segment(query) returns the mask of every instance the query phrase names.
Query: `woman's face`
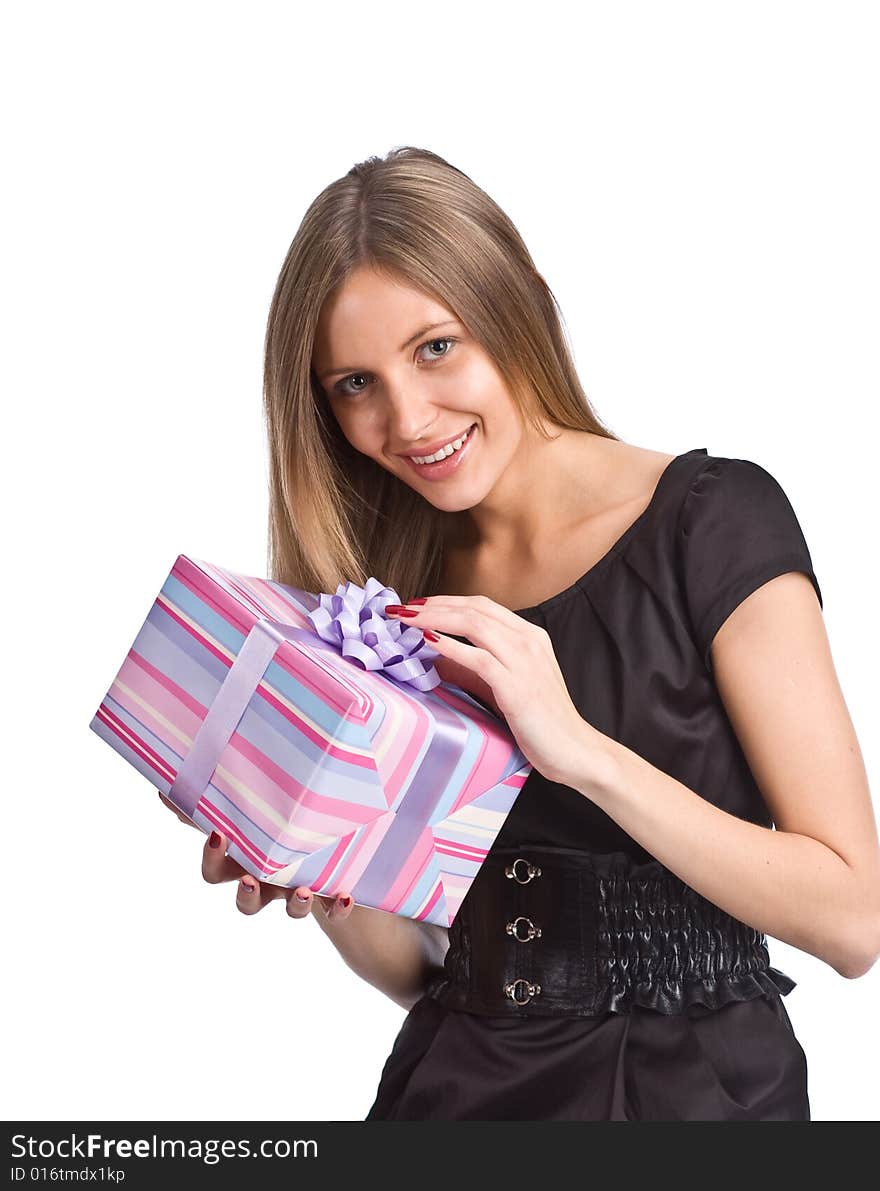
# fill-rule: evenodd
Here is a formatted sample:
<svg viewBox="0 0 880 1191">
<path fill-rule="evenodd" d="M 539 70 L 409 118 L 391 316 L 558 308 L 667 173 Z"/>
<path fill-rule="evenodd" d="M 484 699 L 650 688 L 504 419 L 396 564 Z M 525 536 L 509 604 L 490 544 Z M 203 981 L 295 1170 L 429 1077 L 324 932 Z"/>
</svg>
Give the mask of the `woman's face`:
<svg viewBox="0 0 880 1191">
<path fill-rule="evenodd" d="M 326 301 L 320 316 L 311 366 L 346 439 L 355 448 L 400 478 L 441 510 L 458 511 L 478 505 L 493 488 L 522 443 L 523 427 L 517 407 L 493 361 L 448 309 L 426 294 L 363 265 Z M 450 443 L 469 431 L 462 447 L 442 462 L 415 464 L 406 457 L 431 454 L 437 445 Z"/>
</svg>

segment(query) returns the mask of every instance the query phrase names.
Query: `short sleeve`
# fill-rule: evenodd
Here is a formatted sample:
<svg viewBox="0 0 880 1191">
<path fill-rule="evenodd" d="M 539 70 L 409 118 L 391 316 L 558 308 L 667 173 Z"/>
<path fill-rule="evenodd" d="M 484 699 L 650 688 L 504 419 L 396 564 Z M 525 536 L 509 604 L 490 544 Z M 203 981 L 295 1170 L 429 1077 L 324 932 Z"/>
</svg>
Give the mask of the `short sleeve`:
<svg viewBox="0 0 880 1191">
<path fill-rule="evenodd" d="M 772 578 L 789 571 L 801 571 L 811 579 L 821 608 L 824 604 L 807 543 L 791 503 L 779 483 L 766 469 L 749 460 L 711 456 L 693 479 L 680 511 L 677 533 L 681 581 L 692 634 L 708 671 L 712 670 L 710 648 L 716 634 L 733 610 L 750 594 Z"/>
</svg>

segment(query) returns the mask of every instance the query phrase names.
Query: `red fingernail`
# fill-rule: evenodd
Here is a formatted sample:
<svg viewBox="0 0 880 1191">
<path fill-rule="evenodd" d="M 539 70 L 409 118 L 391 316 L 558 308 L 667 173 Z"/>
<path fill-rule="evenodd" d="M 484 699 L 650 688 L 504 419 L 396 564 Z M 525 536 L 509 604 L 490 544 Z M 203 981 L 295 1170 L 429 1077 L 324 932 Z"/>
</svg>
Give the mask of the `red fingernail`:
<svg viewBox="0 0 880 1191">
<path fill-rule="evenodd" d="M 212 831 L 209 837 L 209 846 L 213 849 L 219 848 L 221 844 L 221 837 L 216 831 Z"/>
<path fill-rule="evenodd" d="M 296 895 L 297 900 L 304 902 L 308 902 L 310 898 L 310 894 L 303 897 L 298 891 Z"/>
<path fill-rule="evenodd" d="M 414 617 L 419 614 L 417 610 L 408 608 L 403 608 L 395 614 L 402 617 Z"/>
<path fill-rule="evenodd" d="M 352 900 L 351 896 L 340 896 L 338 899 L 341 905 L 347 909 L 350 905 Z"/>
<path fill-rule="evenodd" d="M 434 642 L 438 642 L 440 638 L 437 634 L 430 630 L 426 629 L 422 631 L 424 636 L 427 640 Z"/>
<path fill-rule="evenodd" d="M 406 602 L 410 605 L 424 605 L 427 601 L 427 597 L 423 597 L 421 598 L 413 599 Z"/>
<path fill-rule="evenodd" d="M 403 609 L 403 605 L 397 604 L 389 604 L 384 607 L 385 614 L 394 614 L 398 613 Z"/>
<path fill-rule="evenodd" d="M 241 879 L 240 882 L 241 887 L 248 893 L 252 893 L 256 891 L 256 886 L 244 879 Z"/>
</svg>

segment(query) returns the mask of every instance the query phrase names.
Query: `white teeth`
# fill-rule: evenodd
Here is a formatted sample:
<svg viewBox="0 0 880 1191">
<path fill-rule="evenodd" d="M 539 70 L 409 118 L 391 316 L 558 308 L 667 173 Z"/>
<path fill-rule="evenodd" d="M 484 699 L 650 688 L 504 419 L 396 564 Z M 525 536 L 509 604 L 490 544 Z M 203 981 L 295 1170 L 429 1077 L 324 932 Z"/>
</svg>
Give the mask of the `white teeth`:
<svg viewBox="0 0 880 1191">
<path fill-rule="evenodd" d="M 417 464 L 433 463 L 447 457 L 455 451 L 460 449 L 470 432 L 470 428 L 462 437 L 449 444 L 434 454 L 423 457 L 409 456 Z"/>
</svg>

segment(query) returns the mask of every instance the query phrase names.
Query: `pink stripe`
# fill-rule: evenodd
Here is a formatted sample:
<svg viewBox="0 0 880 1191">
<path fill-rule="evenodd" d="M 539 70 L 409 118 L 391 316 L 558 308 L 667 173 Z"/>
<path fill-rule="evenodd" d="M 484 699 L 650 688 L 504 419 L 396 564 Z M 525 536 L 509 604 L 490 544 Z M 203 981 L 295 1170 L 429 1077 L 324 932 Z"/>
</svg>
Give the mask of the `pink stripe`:
<svg viewBox="0 0 880 1191">
<path fill-rule="evenodd" d="M 432 895 L 425 907 L 417 916 L 417 920 L 424 920 L 429 918 L 440 899 L 443 894 L 442 882 L 438 880 Z"/>
<path fill-rule="evenodd" d="M 476 707 L 464 699 L 448 686 L 441 684 L 432 693 L 448 705 L 459 711 L 470 719 L 478 720 L 484 719 L 493 724 L 497 717 L 477 703 Z"/>
<path fill-rule="evenodd" d="M 376 853 L 396 818 L 394 811 L 387 811 L 356 832 L 354 839 L 354 847 L 350 847 L 342 867 L 339 871 L 339 889 L 344 890 L 352 890 L 361 878 L 370 861 Z"/>
<path fill-rule="evenodd" d="M 228 593 L 195 565 L 186 556 L 180 555 L 171 572 L 180 582 L 196 595 L 209 607 L 231 625 L 244 634 L 252 627 L 242 615 L 241 605 Z"/>
<path fill-rule="evenodd" d="M 311 630 L 311 626 L 304 612 L 290 601 L 282 600 L 272 586 L 266 581 L 257 577 L 240 575 L 210 564 L 203 564 L 207 574 L 221 584 L 227 585 L 256 616 L 276 619 L 293 627 Z"/>
<path fill-rule="evenodd" d="M 214 644 L 201 628 L 182 618 L 168 602 L 160 595 L 156 601 L 156 605 L 162 608 L 164 612 L 208 650 L 228 668 L 231 668 L 232 660 Z"/>
<path fill-rule="evenodd" d="M 343 890 L 352 890 L 357 883 L 383 841 L 385 836 L 396 818 L 395 812 L 388 811 L 378 816 L 371 824 L 362 828 L 353 836 L 354 844 L 350 847 L 343 866 L 339 874 L 339 888 Z"/>
<path fill-rule="evenodd" d="M 472 768 L 465 780 L 448 813 L 447 817 L 451 816 L 464 804 L 470 803 L 484 791 L 485 775 L 482 762 L 490 756 L 492 741 L 486 735 L 480 735 L 478 755 Z"/>
<path fill-rule="evenodd" d="M 530 774 L 528 773 L 517 772 L 506 777 L 501 784 L 514 788 L 522 788 Z"/>
<path fill-rule="evenodd" d="M 173 681 L 168 674 L 156 667 L 145 657 L 132 647 L 122 668 L 128 671 L 128 663 L 138 666 L 144 673 L 171 696 L 175 703 L 180 703 L 201 722 L 205 717 L 208 710 L 183 687 Z M 140 686 L 134 676 L 129 675 L 126 682 L 140 693 Z"/>
<path fill-rule="evenodd" d="M 179 556 L 172 574 L 217 613 L 244 634 L 250 631 L 254 624 L 243 625 L 240 617 L 241 605 L 221 586 L 206 588 L 205 583 L 211 584 L 215 582 L 199 568 L 195 567 L 185 556 Z M 344 665 L 340 672 L 328 667 L 331 683 L 317 683 L 322 699 L 341 713 L 345 712 L 350 717 L 358 713 L 365 721 L 374 714 L 374 701 L 369 693 L 368 684 L 361 685 L 360 670 L 357 682 L 351 682 L 344 676 Z M 281 644 L 275 659 L 288 673 L 307 684 L 314 692 L 316 686 L 314 669 L 310 668 L 303 671 L 300 666 L 291 666 L 291 659 L 300 660 L 302 652 L 289 643 Z M 337 685 L 345 688 L 356 701 L 355 709 L 341 702 Z M 367 704 L 361 713 L 356 705 L 366 700 Z M 325 666 L 324 662 L 314 658 L 314 666 Z M 255 619 L 265 615 L 261 608 Z M 309 622 L 299 627 L 312 629 Z M 228 573 L 222 572 L 228 581 Z"/>
<path fill-rule="evenodd" d="M 262 679 L 257 685 L 255 693 L 260 695 L 300 732 L 323 750 L 349 764 L 369 768 L 375 766 L 372 758 L 354 754 L 319 735 L 291 709 L 279 700 L 272 692 L 272 688 Z M 129 656 L 153 678 L 202 721 L 207 713 L 207 709 L 142 656 L 132 649 Z M 285 643 L 279 647 L 274 660 L 326 703 L 332 701 L 336 703 L 335 709 L 341 713 L 344 709 L 332 687 L 322 688 L 320 692 L 315 692 L 314 675 L 308 668 L 302 674 L 288 663 L 285 656 L 292 647 Z M 227 670 L 231 668 L 232 661 L 219 652 L 207 636 L 179 617 L 168 604 L 158 600 L 164 611 L 226 666 Z M 300 658 L 298 651 L 292 651 Z"/>
<path fill-rule="evenodd" d="M 472 853 L 475 857 L 480 856 L 484 856 L 487 854 L 486 850 L 476 846 L 469 845 L 448 837 L 437 837 L 435 828 L 435 838 L 439 844 L 441 844 L 458 849 L 463 853 Z"/>
<path fill-rule="evenodd" d="M 465 701 L 446 686 L 439 686 L 433 692 L 441 701 L 458 710 L 469 720 L 479 724 L 485 724 L 486 728 L 495 728 L 495 717 L 480 706 L 475 707 Z M 487 731 L 482 734 L 487 747 L 483 758 L 490 766 L 495 765 L 500 771 L 510 759 L 510 748 L 502 741 L 498 740 L 494 733 Z M 531 766 L 525 774 L 522 771 L 512 774 L 498 782 L 487 782 L 487 790 L 491 785 L 500 784 L 519 789 L 526 782 Z M 460 796 L 454 804 L 453 811 L 461 805 L 462 799 Z"/>
<path fill-rule="evenodd" d="M 353 720 L 366 718 L 373 712 L 373 702 L 370 698 L 363 713 L 358 706 L 364 695 L 359 686 L 351 684 L 320 658 L 304 656 L 302 651 L 289 642 L 283 642 L 273 658 L 281 669 L 305 686 L 336 712 Z M 261 609 L 251 624 L 242 624 L 239 617 L 231 614 L 232 607 L 240 613 L 241 607 L 220 587 L 214 591 L 227 597 L 229 605 L 222 608 L 195 578 L 203 576 L 203 572 L 197 571 L 188 581 L 178 574 L 178 579 L 219 615 L 223 616 L 231 626 L 245 635 L 251 631 L 254 623 L 265 615 Z M 229 667 L 233 663 L 219 652 L 204 634 L 196 631 L 172 611 L 172 606 L 160 598 L 157 602 L 180 624 L 199 640 Z M 341 698 L 339 687 L 344 687 L 356 702 L 354 708 Z M 266 687 L 261 683 L 257 689 L 265 697 Z"/>
<path fill-rule="evenodd" d="M 426 827 L 422 831 L 391 887 L 383 900 L 383 907 L 396 912 L 411 894 L 412 889 L 423 874 L 427 865 L 433 854 L 433 834 L 430 828 Z"/>
<path fill-rule="evenodd" d="M 267 580 L 247 576 L 248 583 L 261 598 L 261 605 L 279 621 L 314 632 L 310 621 L 304 612 L 281 592 L 277 591 Z M 343 660 L 340 652 L 341 667 L 332 669 L 333 678 L 345 687 L 356 702 L 356 707 L 365 702 L 362 718 L 367 721 L 375 710 L 374 701 L 370 695 L 367 682 L 363 682 L 364 672 L 359 670 L 357 681 L 349 681 L 345 673 L 346 668 L 352 664 Z M 231 584 L 238 590 L 236 577 L 224 572 Z M 294 619 L 288 622 L 284 619 L 292 614 Z M 303 593 L 311 596 L 315 593 Z M 350 718 L 354 709 L 349 712 Z"/>
<path fill-rule="evenodd" d="M 118 730 L 116 724 L 112 723 L 106 714 L 101 713 L 106 710 L 103 704 L 96 713 L 97 717 L 112 731 L 134 752 L 138 755 L 165 780 L 169 780 L 167 768 L 160 769 L 144 749 L 144 742 L 135 736 L 134 737 L 126 727 L 124 734 Z"/>
<path fill-rule="evenodd" d="M 104 712 L 108 721 L 108 726 L 114 727 L 120 737 L 128 735 L 138 742 L 145 755 L 144 759 L 150 760 L 156 768 L 165 769 L 171 780 L 176 776 L 176 772 L 171 765 L 131 728 L 108 706 L 102 703 L 100 710 Z"/>
<path fill-rule="evenodd" d="M 245 597 L 249 603 L 260 609 L 260 615 L 267 615 L 298 628 L 311 628 L 311 624 L 307 620 L 304 613 L 291 604 L 282 604 L 274 590 L 265 583 L 255 577 L 249 579 L 252 590 L 248 590 Z M 245 596 L 244 590 L 239 582 L 230 573 L 224 573 L 228 581 L 234 590 Z M 290 620 L 285 620 L 292 612 L 294 619 Z M 280 611 L 285 615 L 277 615 Z"/>
<path fill-rule="evenodd" d="M 492 781 L 490 773 L 496 773 L 510 759 L 510 749 L 494 735 L 485 734 L 480 736 L 481 744 L 480 757 L 474 771 L 465 782 L 448 813 L 447 817 L 452 817 L 464 804 L 478 801 L 480 796 L 496 785 L 517 789 L 521 788 L 526 778 L 519 772 L 499 781 Z M 478 791 L 473 792 L 475 785 Z"/>
<path fill-rule="evenodd" d="M 282 592 L 277 590 L 266 580 L 260 579 L 255 581 L 268 606 L 278 609 L 286 614 L 292 614 L 296 619 L 296 624 L 311 628 L 311 624 L 297 605 Z M 307 593 L 315 597 L 319 593 Z"/>
<path fill-rule="evenodd" d="M 392 768 L 385 785 L 388 795 L 389 804 L 394 804 L 405 784 L 410 778 L 418 756 L 423 749 L 434 722 L 421 703 L 400 699 L 395 692 L 389 692 L 387 698 L 389 707 L 393 704 L 402 709 L 403 713 L 402 717 L 394 722 L 394 728 L 400 738 L 407 742 Z M 391 714 L 386 717 L 385 723 L 391 731 Z M 385 738 L 383 731 L 380 738 Z M 373 741 L 377 746 L 380 741 Z"/>
<path fill-rule="evenodd" d="M 272 874 L 286 866 L 282 863 L 278 863 L 269 860 L 267 855 L 257 848 L 250 839 L 242 833 L 235 823 L 231 820 L 203 795 L 196 808 L 217 827 L 240 847 L 255 863 L 262 873 Z"/>
<path fill-rule="evenodd" d="M 233 574 L 226 571 L 222 571 L 218 568 L 217 573 L 240 599 L 242 603 L 251 610 L 258 619 L 267 616 L 267 608 L 255 596 L 254 592 L 242 582 L 237 581 Z M 240 577 L 243 581 L 246 577 Z"/>
<path fill-rule="evenodd" d="M 270 687 L 261 684 L 257 689 L 266 702 L 275 709 L 306 738 L 319 747 L 321 751 L 350 765 L 375 770 L 375 761 L 372 756 L 356 753 L 315 731 L 305 720 L 301 719 L 295 708 L 289 707 L 280 701 Z M 309 674 L 305 674 L 300 678 L 309 689 L 313 689 Z M 279 649 L 284 649 L 283 644 Z"/>
<path fill-rule="evenodd" d="M 172 726 L 190 740 L 194 739 L 205 715 L 204 708 L 200 715 L 189 710 L 189 705 L 193 700 L 182 701 L 176 697 L 175 683 L 154 680 L 143 668 L 127 657 L 110 689 L 110 694 L 125 710 L 131 714 L 177 755 L 184 755 L 188 745 L 172 730 Z M 128 686 L 140 702 L 121 689 L 121 684 Z"/>
<path fill-rule="evenodd" d="M 460 859 L 470 860 L 476 863 L 481 863 L 489 853 L 485 850 L 469 849 L 465 850 L 449 845 L 445 842 L 442 844 L 438 842 L 436 845 L 436 852 Z"/>
<path fill-rule="evenodd" d="M 316 879 L 316 887 L 320 888 L 329 880 L 331 875 L 352 839 L 352 834 L 340 839 L 338 845 L 333 850 L 328 861 L 318 875 Z"/>
<path fill-rule="evenodd" d="M 366 806 L 348 802 L 341 798 L 315 790 L 305 785 L 244 738 L 239 732 L 235 732 L 217 764 L 230 774 L 232 785 L 217 771 L 211 782 L 234 802 L 240 801 L 243 795 L 236 786 L 242 786 L 255 822 L 271 836 L 280 830 L 285 834 L 291 831 L 296 835 L 304 830 L 313 830 L 329 835 L 337 835 L 342 831 L 349 831 L 371 821 L 384 810 L 383 806 Z M 285 820 L 295 819 L 292 827 L 280 828 L 250 802 L 254 793 Z M 378 778 L 375 784 L 376 799 L 383 797 Z M 308 765 L 308 776 L 312 775 L 313 767 Z"/>
</svg>

